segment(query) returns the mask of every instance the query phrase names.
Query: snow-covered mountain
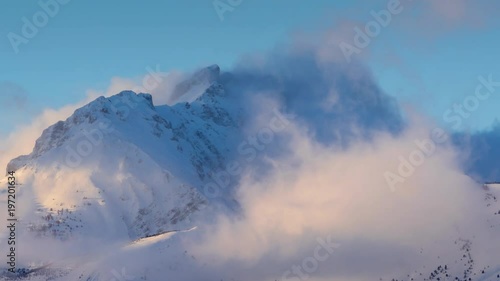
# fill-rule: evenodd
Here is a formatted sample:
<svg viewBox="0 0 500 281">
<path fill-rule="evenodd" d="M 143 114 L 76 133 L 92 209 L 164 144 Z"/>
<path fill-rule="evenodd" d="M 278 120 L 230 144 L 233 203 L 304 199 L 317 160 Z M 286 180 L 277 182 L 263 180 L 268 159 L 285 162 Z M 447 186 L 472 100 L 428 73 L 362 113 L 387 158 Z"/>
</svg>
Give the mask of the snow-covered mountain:
<svg viewBox="0 0 500 281">
<path fill-rule="evenodd" d="M 190 103 L 181 103 L 171 107 L 166 105 L 154 106 L 151 95 L 125 91 L 109 98 L 101 97 L 76 111 L 72 116 L 49 127 L 37 141 L 32 154 L 13 159 L 7 167 L 7 171 L 16 171 L 19 178 L 23 179 L 23 186 L 30 187 L 35 201 L 39 204 L 36 211 L 42 216 L 29 221 L 29 228 L 41 235 L 56 235 L 65 239 L 74 232 L 93 234 L 92 225 L 109 226 L 107 233 L 134 239 L 165 231 L 190 227 L 190 217 L 199 211 L 206 201 L 202 188 L 210 173 L 221 169 L 232 153 L 230 144 L 236 141 L 239 119 L 235 112 L 229 112 L 224 105 L 224 89 L 216 82 L 201 91 L 202 95 Z M 199 72 L 204 75 L 214 66 Z"/>
<path fill-rule="evenodd" d="M 183 81 L 176 85 L 171 96 L 171 100 L 175 100 L 177 102 L 191 102 L 195 100 L 199 97 L 200 93 L 202 93 L 214 83 L 219 78 L 220 72 L 220 67 L 217 65 L 212 65 L 196 72 L 191 76 L 189 76 Z"/>
<path fill-rule="evenodd" d="M 368 82 L 358 83 L 354 86 L 339 82 L 338 92 L 324 90 L 332 85 L 314 80 L 308 85 L 294 79 L 313 80 L 302 75 L 303 69 L 294 74 L 294 68 L 285 69 L 285 77 L 276 78 L 271 75 L 221 74 L 217 65 L 202 69 L 174 87 L 172 98 L 181 102 L 171 106 L 155 104 L 150 94 L 125 91 L 110 97 L 100 97 L 76 111 L 70 117 L 47 128 L 37 141 L 31 154 L 18 157 L 8 164 L 7 172 L 14 171 L 18 180 L 19 216 L 18 238 L 25 254 L 18 259 L 18 274 L 5 273 L 0 279 L 43 280 L 89 280 L 98 281 L 171 280 L 164 276 L 199 281 L 199 275 L 207 273 L 207 280 L 220 280 L 210 267 L 195 254 L 183 247 L 183 239 L 197 239 L 198 225 L 214 220 L 224 212 L 238 217 L 240 204 L 234 188 L 245 174 L 236 171 L 229 180 L 220 177 L 220 171 L 228 171 L 228 164 L 242 158 L 253 163 L 251 171 L 262 177 L 273 164 L 272 158 L 287 152 L 287 139 L 281 139 L 278 133 L 267 128 L 257 130 L 261 141 L 249 146 L 256 138 L 248 133 L 256 123 L 278 128 L 276 120 L 284 124 L 285 113 L 275 108 L 274 100 L 283 101 L 289 113 L 298 115 L 297 123 L 323 146 L 333 142 L 345 148 L 351 140 L 369 140 L 382 131 L 394 136 L 401 132 L 404 123 L 394 108 L 394 101 Z M 467 280 L 483 270 L 491 277 L 496 270 L 473 261 L 470 241 L 459 236 L 449 238 L 456 246 L 451 259 L 463 266 L 442 265 L 416 270 L 409 280 L 445 280 L 460 273 L 460 280 Z M 492 228 L 499 229 L 500 207 L 497 199 L 500 195 L 497 184 L 484 187 L 485 208 L 491 216 L 486 219 Z M 262 102 L 256 106 L 243 94 L 250 91 Z M 223 187 L 215 197 L 210 189 L 214 182 Z M 268 162 L 255 160 L 258 153 L 270 158 Z M 6 182 L 1 180 L 2 194 L 6 194 Z M 323 103 L 322 93 L 327 93 L 327 104 Z M 264 244 L 266 237 L 255 238 Z M 277 98 L 267 100 L 267 94 Z M 4 252 L 5 242 L 0 248 Z"/>
<path fill-rule="evenodd" d="M 226 96 L 224 88 L 216 82 L 219 72 L 218 66 L 211 66 L 196 73 L 177 87 L 175 94 L 179 96 L 188 94 L 194 100 L 170 106 L 166 105 L 154 106 L 151 94 L 124 91 L 108 98 L 101 97 L 77 110 L 66 121 L 60 121 L 46 129 L 37 141 L 31 154 L 18 157 L 8 164 L 7 171 L 15 171 L 20 182 L 19 197 L 30 202 L 23 207 L 22 224 L 30 236 L 55 238 L 65 241 L 81 236 L 104 241 L 108 238 L 113 241 L 131 241 L 163 233 L 193 228 L 193 219 L 201 215 L 206 216 L 214 206 L 207 208 L 207 200 L 203 188 L 212 173 L 224 169 L 224 165 L 235 151 L 231 144 L 237 143 L 240 120 L 238 109 L 227 105 L 231 98 Z M 228 208 L 232 203 L 228 198 L 220 197 L 215 208 Z"/>
</svg>

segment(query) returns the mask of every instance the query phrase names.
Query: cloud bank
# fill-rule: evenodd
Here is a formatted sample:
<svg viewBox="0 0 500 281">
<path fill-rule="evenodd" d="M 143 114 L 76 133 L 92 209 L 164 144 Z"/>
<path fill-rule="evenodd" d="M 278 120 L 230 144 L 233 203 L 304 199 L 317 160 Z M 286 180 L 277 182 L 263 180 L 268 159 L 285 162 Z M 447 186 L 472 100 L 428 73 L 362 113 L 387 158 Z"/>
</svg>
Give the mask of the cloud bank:
<svg viewBox="0 0 500 281">
<path fill-rule="evenodd" d="M 242 280 L 365 280 L 401 278 L 417 272 L 427 276 L 439 265 L 447 265 L 449 275 L 460 276 L 467 268 L 457 262 L 463 258 L 463 241 L 474 241 L 473 255 L 478 264 L 471 270 L 474 274 L 489 266 L 497 266 L 498 255 L 487 249 L 497 244 L 498 227 L 492 229 L 489 211 L 484 200 L 485 193 L 480 184 L 466 174 L 461 165 L 462 155 L 450 138 L 438 144 L 432 143 L 432 132 L 438 125 L 421 113 L 401 109 L 395 100 L 378 89 L 369 72 L 362 64 L 346 64 L 323 59 L 318 53 L 322 48 L 302 48 L 298 51 L 294 48 L 281 51 L 280 55 L 273 53 L 250 66 L 247 61 L 221 78 L 231 93 L 237 94 L 244 100 L 252 100 L 249 112 L 256 112 L 256 116 L 271 116 L 271 108 L 279 108 L 286 114 L 296 116 L 285 131 L 271 143 L 266 145 L 262 158 L 251 165 L 241 179 L 237 194 L 242 210 L 238 216 L 221 214 L 214 224 L 204 225 L 198 237 L 183 240 L 187 248 L 198 258 L 217 269 L 210 277 L 216 278 L 217 274 L 229 278 L 236 273 Z M 435 146 L 432 152 L 423 155 L 412 172 L 393 191 L 384 176 L 389 171 L 397 171 L 402 159 L 410 157 L 419 149 L 418 143 L 423 143 L 425 147 Z M 341 246 L 324 261 L 310 260 L 320 239 L 330 239 Z M 266 117 L 251 119 L 253 129 L 266 126 Z M 264 99 L 255 93 L 265 93 Z"/>
<path fill-rule="evenodd" d="M 436 146 L 432 153 L 424 154 L 410 175 L 393 190 L 384 175 L 389 171 L 397 171 L 402 159 L 408 159 L 419 147 L 415 141 L 427 143 L 436 124 L 421 113 L 403 109 L 394 98 L 382 91 L 365 65 L 361 61 L 345 62 L 337 49 L 330 49 L 329 43 L 345 36 L 342 32 L 330 31 L 316 44 L 298 43 L 279 48 L 272 52 L 244 59 L 232 70 L 221 74 L 219 81 L 235 99 L 234 107 L 241 107 L 245 122 L 242 133 L 251 135 L 266 125 L 276 109 L 285 115 L 294 116 L 286 128 L 264 147 L 257 160 L 247 166 L 236 189 L 236 198 L 242 210 L 236 213 L 220 213 L 211 223 L 203 223 L 194 231 L 178 234 L 160 248 L 132 249 L 113 246 L 110 254 L 90 266 L 113 277 L 110 269 L 119 271 L 123 265 L 134 276 L 163 277 L 167 268 L 171 278 L 185 280 L 371 280 L 414 277 L 416 281 L 426 278 L 440 266 L 446 266 L 449 274 L 462 278 L 464 271 L 471 270 L 471 276 L 499 267 L 498 218 L 493 216 L 485 201 L 485 192 L 477 179 L 499 179 L 494 160 L 498 153 L 500 127 L 468 137 L 458 135 Z M 125 89 L 142 89 L 153 93 L 156 104 L 173 103 L 180 97 L 174 95 L 176 87 L 186 76 L 182 74 L 155 71 L 137 79 L 114 78 L 107 91 L 90 91 L 87 101 L 57 110 L 48 110 L 33 123 L 2 141 L 8 152 L 1 152 L 2 165 L 15 156 L 28 153 L 34 141 L 48 125 L 69 116 L 76 108 L 98 95 L 110 95 Z M 432 11 L 453 23 L 464 18 L 465 1 L 460 1 L 451 9 L 449 0 L 432 5 Z M 63 253 L 68 249 L 53 247 L 54 252 Z M 472 254 L 474 262 L 471 268 L 467 254 Z"/>
</svg>

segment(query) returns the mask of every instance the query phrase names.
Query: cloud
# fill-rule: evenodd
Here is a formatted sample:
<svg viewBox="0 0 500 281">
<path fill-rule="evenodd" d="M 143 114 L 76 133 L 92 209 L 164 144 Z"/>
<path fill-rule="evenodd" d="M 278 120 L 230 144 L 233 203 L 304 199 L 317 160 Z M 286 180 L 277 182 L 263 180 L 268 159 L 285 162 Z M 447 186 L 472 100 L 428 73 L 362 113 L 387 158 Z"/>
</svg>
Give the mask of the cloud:
<svg viewBox="0 0 500 281">
<path fill-rule="evenodd" d="M 436 124 L 418 111 L 400 108 L 397 101 L 380 90 L 368 70 L 361 63 L 347 64 L 319 55 L 325 46 L 308 46 L 300 45 L 259 56 L 254 64 L 246 59 L 232 71 L 222 76 L 221 80 L 230 94 L 238 95 L 248 115 L 245 123 L 250 133 L 266 126 L 273 109 L 279 108 L 283 114 L 295 115 L 290 125 L 265 147 L 262 158 L 248 166 L 239 182 L 236 198 L 241 207 L 241 214 L 220 214 L 214 221 L 200 227 L 198 237 L 190 236 L 183 240 L 189 252 L 194 254 L 199 263 L 209 266 L 214 272 L 201 275 L 207 278 L 242 276 L 242 280 L 279 280 L 284 272 L 311 255 L 319 238 L 330 237 L 341 245 L 323 265 L 309 275 L 310 280 L 372 280 L 376 278 L 402 278 L 416 271 L 429 275 L 439 264 L 449 264 L 452 276 L 462 276 L 465 269 L 459 262 L 464 254 L 461 243 L 474 240 L 472 251 L 475 260 L 479 261 L 474 269 L 497 265 L 498 255 L 497 240 L 498 228 L 492 228 L 489 212 L 484 201 L 485 194 L 480 185 L 462 169 L 460 151 L 450 142 L 439 145 L 393 193 L 384 176 L 385 172 L 397 170 L 402 156 L 407 157 L 417 149 L 416 142 L 428 140 Z"/>
<path fill-rule="evenodd" d="M 408 5 L 402 17 L 398 28 L 410 35 L 409 38 L 412 42 L 418 42 L 423 43 L 429 40 L 437 40 L 442 37 L 457 31 L 467 32 L 490 27 L 490 23 L 495 17 L 494 11 L 499 7 L 497 2 L 487 1 L 445 0 L 441 1 L 425 0 L 423 1 L 405 1 L 404 3 Z M 425 46 L 425 44 L 416 44 L 421 47 Z"/>
<path fill-rule="evenodd" d="M 500 181 L 500 169 L 498 165 L 498 160 L 500 156 L 500 123 L 496 122 L 490 129 L 470 133 L 464 132 L 458 132 L 453 135 L 453 140 L 455 145 L 460 152 L 460 162 L 464 170 L 475 179 L 480 182 L 496 182 Z"/>
<path fill-rule="evenodd" d="M 265 147 L 262 158 L 248 166 L 239 182 L 236 198 L 241 207 L 241 214 L 219 214 L 214 223 L 201 225 L 198 237 L 187 237 L 183 242 L 200 263 L 206 263 L 222 277 L 239 276 L 244 280 L 278 280 L 286 270 L 308 257 L 317 245 L 317 238 L 330 237 L 342 246 L 310 276 L 310 280 L 364 280 L 402 278 L 415 271 L 428 275 L 440 264 L 449 264 L 451 276 L 462 276 L 465 269 L 460 262 L 464 254 L 461 242 L 473 241 L 472 255 L 477 262 L 473 271 L 480 272 L 480 267 L 497 266 L 498 254 L 498 228 L 493 228 L 484 198 L 485 194 L 480 184 L 468 175 L 461 165 L 461 150 L 449 142 L 439 145 L 393 193 L 383 175 L 388 171 L 397 171 L 401 157 L 407 157 L 417 149 L 416 141 L 428 140 L 432 130 L 438 126 L 422 113 L 409 108 L 401 108 L 395 99 L 380 90 L 369 70 L 360 62 L 346 63 L 325 55 L 326 40 L 318 46 L 303 44 L 282 47 L 278 50 L 256 56 L 256 60 L 246 59 L 233 70 L 220 77 L 229 94 L 238 95 L 248 112 L 246 122 L 252 132 L 265 127 L 274 109 L 279 108 L 283 113 L 295 116 L 286 130 Z M 206 274 L 208 280 L 216 275 Z"/>
<path fill-rule="evenodd" d="M 430 12 L 430 16 L 441 23 L 444 23 L 447 28 L 469 27 L 476 28 L 484 28 L 490 19 L 495 16 L 494 12 L 497 7 L 498 9 L 498 3 L 489 1 L 444 0 L 438 1 L 426 0 L 424 5 L 428 5 Z"/>
<path fill-rule="evenodd" d="M 27 125 L 20 125 L 12 132 L 5 137 L 0 139 L 0 147 L 4 148 L 0 152 L 0 166 L 4 169 L 6 168 L 9 161 L 21 155 L 25 155 L 31 153 L 36 141 L 41 135 L 44 130 L 58 121 L 63 120 L 70 116 L 76 109 L 84 105 L 93 99 L 89 96 L 87 99 L 79 103 L 65 106 L 59 109 L 47 109 L 33 119 L 31 123 Z"/>
<path fill-rule="evenodd" d="M 399 156 L 408 154 L 415 149 L 415 140 L 425 140 L 435 125 L 424 122 L 419 116 L 414 116 L 404 133 L 396 136 L 385 132 L 377 133 L 371 141 L 360 139 L 353 141 L 347 149 L 334 145 L 324 145 L 306 133 L 312 125 L 294 122 L 285 133 L 289 146 L 285 149 L 294 153 L 266 158 L 268 170 L 265 174 L 252 172 L 252 167 L 241 180 L 236 199 L 241 203 L 242 213 L 238 216 L 221 214 L 214 224 L 205 225 L 200 240 L 186 241 L 189 250 L 202 261 L 210 261 L 222 271 L 232 268 L 254 268 L 266 277 L 258 280 L 274 280 L 280 278 L 284 270 L 311 254 L 318 238 L 330 237 L 342 247 L 312 275 L 310 281 L 337 278 L 343 280 L 370 280 L 381 277 L 387 278 L 402 277 L 418 269 L 435 267 L 439 264 L 452 264 L 461 259 L 463 254 L 455 243 L 459 238 L 468 239 L 475 237 L 473 255 L 479 259 L 494 265 L 497 251 L 485 251 L 487 247 L 499 244 L 488 235 L 494 233 L 487 222 L 488 214 L 483 200 L 484 194 L 479 185 L 463 173 L 458 163 L 458 152 L 449 144 L 442 146 L 418 168 L 414 174 L 393 193 L 384 178 L 384 173 L 397 168 Z M 457 266 L 451 269 L 456 276 L 462 274 L 464 268 Z M 254 280 L 258 274 L 246 274 L 243 280 Z"/>
<path fill-rule="evenodd" d="M 264 63 L 253 65 L 245 61 L 236 67 L 234 71 L 222 77 L 221 81 L 230 92 L 234 91 L 243 101 L 241 107 L 248 108 L 249 99 L 255 98 L 256 93 L 265 93 L 266 98 L 276 101 L 287 113 L 299 115 L 300 122 L 307 124 L 306 128 L 318 140 L 325 143 L 335 142 L 347 144 L 352 138 L 362 137 L 369 138 L 374 131 L 386 130 L 397 134 L 404 126 L 404 122 L 398 107 L 397 100 L 383 92 L 376 83 L 371 72 L 361 64 L 332 61 L 321 56 L 321 48 L 307 48 L 299 51 L 295 48 L 285 48 L 277 52 L 271 52 Z M 250 108 L 249 112 L 260 112 L 261 103 Z"/>
<path fill-rule="evenodd" d="M 460 152 L 450 143 L 441 144 L 393 193 L 384 176 L 385 172 L 397 170 L 401 156 L 406 157 L 416 149 L 415 140 L 428 139 L 430 131 L 437 126 L 421 114 L 402 109 L 396 100 L 382 91 L 365 65 L 358 61 L 347 63 L 339 59 L 338 50 L 329 51 L 329 42 L 336 42 L 344 36 L 342 29 L 338 34 L 333 30 L 312 45 L 299 38 L 296 44 L 282 46 L 267 54 L 259 54 L 243 61 L 230 71 L 221 74 L 219 81 L 226 87 L 228 98 L 244 117 L 242 134 L 250 134 L 266 126 L 277 109 L 286 116 L 294 116 L 285 130 L 279 133 L 272 143 L 266 145 L 259 159 L 249 164 L 239 182 L 235 196 L 242 211 L 235 213 L 222 213 L 193 232 L 178 235 L 162 247 L 142 250 L 117 250 L 101 264 L 91 264 L 102 271 L 121 270 L 121 264 L 132 270 L 131 275 L 138 277 L 147 265 L 149 274 L 165 277 L 165 270 L 172 270 L 171 278 L 182 280 L 224 280 L 237 277 L 242 280 L 278 280 L 288 271 L 294 274 L 293 266 L 305 263 L 322 241 L 330 239 L 340 244 L 318 268 L 306 274 L 310 280 L 365 280 L 402 278 L 418 269 L 428 275 L 437 265 L 448 264 L 453 275 L 463 276 L 463 241 L 473 241 L 472 253 L 478 269 L 499 264 L 498 228 L 492 228 L 481 186 L 463 171 Z M 110 95 L 125 89 L 141 88 L 153 93 L 156 104 L 176 102 L 175 85 L 186 77 L 182 74 L 149 74 L 143 77 L 130 79 L 114 78 L 106 90 L 89 92 L 86 102 L 100 95 Z M 47 110 L 31 125 L 10 136 L 4 143 L 11 153 L 26 152 L 45 127 L 70 115 L 83 102 L 56 110 Z M 458 10 L 450 12 L 445 20 L 455 20 L 464 16 Z M 445 13 L 438 7 L 435 13 Z"/>
<path fill-rule="evenodd" d="M 104 96 L 108 97 L 125 90 L 131 90 L 137 93 L 150 93 L 154 98 L 155 105 L 162 104 L 172 104 L 176 102 L 176 100 L 173 96 L 175 87 L 178 83 L 189 77 L 190 73 L 184 73 L 174 70 L 167 72 L 162 71 L 159 65 L 152 67 L 149 66 L 145 68 L 145 74 L 139 77 L 130 78 L 118 77 L 111 78 L 110 84 L 106 90 L 90 90 L 87 92 L 93 96 Z"/>
<path fill-rule="evenodd" d="M 453 23 L 464 19 L 467 15 L 467 11 L 470 6 L 468 5 L 468 1 L 464 0 L 443 0 L 439 1 L 429 1 L 429 6 L 430 4 L 431 9 L 437 16 L 441 16 L 445 20 Z"/>
<path fill-rule="evenodd" d="M 391 193 L 382 176 L 384 172 L 397 166 L 396 160 L 400 154 L 404 154 L 413 149 L 415 138 L 425 138 L 425 134 L 413 128 L 398 139 L 388 135 L 381 135 L 372 143 L 360 143 L 345 151 L 323 146 L 303 134 L 303 128 L 294 128 L 291 133 L 293 141 L 290 150 L 296 153 L 287 157 L 272 160 L 272 171 L 265 177 L 247 177 L 242 181 L 238 196 L 243 208 L 242 218 L 221 215 L 216 224 L 208 226 L 202 240 L 193 242 L 189 250 L 202 260 L 217 260 L 224 271 L 235 263 L 242 267 L 252 268 L 261 273 L 265 272 L 269 275 L 259 280 L 273 280 L 281 276 L 281 269 L 294 264 L 303 257 L 308 257 L 318 237 L 331 237 L 342 246 L 313 276 L 329 279 L 347 274 L 346 280 L 372 280 L 381 276 L 388 277 L 402 269 L 408 273 L 421 268 L 435 266 L 439 263 L 452 264 L 463 256 L 454 246 L 455 238 L 481 236 L 480 231 L 489 231 L 486 221 L 487 214 L 481 210 L 483 195 L 477 185 L 457 168 L 454 151 L 448 147 L 428 160 L 418 172 L 395 193 Z M 481 246 L 473 251 L 475 256 L 488 255 Z M 493 240 L 479 240 L 479 244 L 488 241 L 494 245 Z M 244 276 L 251 280 L 257 273 Z M 455 274 L 463 270 L 455 267 Z M 480 224 L 471 220 L 479 218 Z"/>
</svg>

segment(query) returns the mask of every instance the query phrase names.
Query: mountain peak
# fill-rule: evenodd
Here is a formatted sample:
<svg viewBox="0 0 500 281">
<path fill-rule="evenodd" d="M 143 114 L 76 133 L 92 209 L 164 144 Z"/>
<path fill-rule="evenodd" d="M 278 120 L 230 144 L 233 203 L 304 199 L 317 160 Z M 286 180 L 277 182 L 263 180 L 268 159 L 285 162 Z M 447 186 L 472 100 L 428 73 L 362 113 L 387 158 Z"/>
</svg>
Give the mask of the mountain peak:
<svg viewBox="0 0 500 281">
<path fill-rule="evenodd" d="M 129 114 L 125 113 L 131 109 L 146 109 L 154 110 L 154 106 L 151 94 L 141 93 L 138 94 L 130 90 L 126 90 L 119 93 L 108 98 L 102 96 L 79 109 L 77 109 L 74 114 L 67 120 L 74 124 L 79 124 L 86 121 L 89 123 L 93 123 L 102 116 L 112 113 L 117 114 L 122 120 L 124 116 Z"/>
<path fill-rule="evenodd" d="M 216 64 L 195 71 L 192 75 L 190 75 L 183 81 L 178 84 L 175 88 L 172 94 L 171 102 L 190 102 L 195 100 L 211 86 L 215 84 L 218 80 L 220 75 L 220 67 Z"/>
<path fill-rule="evenodd" d="M 130 118 L 135 118 L 138 116 L 148 116 L 155 115 L 155 108 L 153 104 L 153 100 L 151 94 L 141 93 L 138 94 L 132 91 L 127 90 L 107 98 L 103 96 L 98 97 L 93 101 L 78 109 L 68 118 L 64 121 L 59 121 L 53 125 L 44 130 L 41 136 L 37 139 L 33 150 L 30 155 L 24 155 L 14 159 L 7 164 L 7 171 L 16 170 L 23 166 L 32 159 L 40 157 L 46 152 L 54 148 L 61 147 L 65 142 L 79 134 L 78 131 L 89 126 L 93 127 L 95 122 L 97 127 L 119 121 L 124 121 Z"/>
<path fill-rule="evenodd" d="M 207 70 L 212 72 L 213 73 L 217 73 L 217 75 L 220 74 L 220 69 L 219 65 L 215 64 L 211 65 L 205 68 Z"/>
</svg>

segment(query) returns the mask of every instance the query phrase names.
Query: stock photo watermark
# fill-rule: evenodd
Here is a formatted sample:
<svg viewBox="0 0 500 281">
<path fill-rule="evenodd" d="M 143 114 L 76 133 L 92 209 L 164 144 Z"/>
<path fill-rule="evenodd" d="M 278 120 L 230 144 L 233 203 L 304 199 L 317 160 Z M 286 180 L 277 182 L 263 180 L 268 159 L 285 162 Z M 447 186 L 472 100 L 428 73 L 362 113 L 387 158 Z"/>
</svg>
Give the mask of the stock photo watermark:
<svg viewBox="0 0 500 281">
<path fill-rule="evenodd" d="M 334 253 L 341 245 L 332 241 L 332 237 L 328 236 L 326 239 L 322 238 L 317 238 L 316 242 L 319 244 L 315 248 L 312 255 L 304 258 L 301 263 L 292 265 L 290 269 L 285 271 L 282 275 L 280 280 L 286 281 L 287 280 L 298 280 L 303 281 L 309 279 L 312 274 L 317 271 L 321 263 L 329 259 Z"/>
<path fill-rule="evenodd" d="M 340 42 L 338 45 L 348 63 L 351 62 L 351 58 L 353 54 L 360 54 L 372 41 L 376 37 L 381 33 L 382 29 L 388 27 L 392 21 L 394 16 L 400 14 L 404 9 L 404 8 L 400 0 L 388 0 L 386 8 L 377 12 L 373 10 L 369 12 L 373 20 L 367 22 L 362 29 L 358 26 L 354 27 L 354 33 L 355 33 L 352 44 L 344 41 Z M 406 0 L 411 1 L 413 0 Z"/>
<path fill-rule="evenodd" d="M 225 20 L 224 14 L 228 12 L 233 12 L 237 7 L 241 5 L 244 0 L 214 0 L 212 4 L 221 22 Z"/>
<path fill-rule="evenodd" d="M 421 140 L 414 140 L 415 148 L 407 157 L 399 156 L 399 164 L 397 168 L 397 172 L 387 171 L 383 174 L 386 182 L 392 192 L 396 191 L 396 185 L 404 183 L 407 179 L 413 175 L 418 167 L 424 164 L 426 160 L 434 155 L 440 145 L 448 141 L 450 137 L 444 129 L 439 127 L 432 130 L 429 138 Z M 492 94 L 496 92 L 496 88 L 500 88 L 500 81 L 494 81 L 492 74 L 489 74 L 486 79 L 483 75 L 478 77 L 478 83 L 473 94 L 466 96 L 460 103 L 456 103 L 450 108 L 445 111 L 443 115 L 443 120 L 447 123 L 451 123 L 453 129 L 458 129 L 462 126 L 463 120 L 468 118 L 479 108 L 480 104 L 490 98 Z"/>
<path fill-rule="evenodd" d="M 414 143 L 416 147 L 413 151 L 411 151 L 407 157 L 400 156 L 398 157 L 399 163 L 396 173 L 389 171 L 387 171 L 383 174 L 387 184 L 393 192 L 396 191 L 396 185 L 399 183 L 404 183 L 406 179 L 412 176 L 418 167 L 424 164 L 425 160 L 433 155 L 440 144 L 444 144 L 449 138 L 448 134 L 440 128 L 433 129 L 429 138 L 421 140 L 415 140 Z"/>
<path fill-rule="evenodd" d="M 114 269 L 110 273 L 114 276 L 108 281 L 134 281 L 135 279 L 135 277 L 131 275 L 127 274 L 126 270 L 127 269 L 123 267 L 120 272 Z"/>
<path fill-rule="evenodd" d="M 294 115 L 284 114 L 275 109 L 273 111 L 273 116 L 266 127 L 259 129 L 256 135 L 249 136 L 238 145 L 238 153 L 245 158 L 247 164 L 253 161 L 257 158 L 257 155 L 265 150 L 266 146 L 273 142 L 277 134 L 283 131 L 295 117 Z M 212 181 L 204 185 L 203 191 L 205 196 L 209 198 L 215 198 L 221 195 L 221 190 L 228 188 L 231 183 L 231 179 L 240 175 L 243 171 L 244 165 L 237 161 L 233 161 L 227 165 L 225 170 L 216 172 L 211 174 Z"/>
<path fill-rule="evenodd" d="M 83 129 L 83 138 L 77 142 L 75 146 L 68 145 L 65 147 L 66 151 L 65 164 L 71 168 L 76 168 L 81 164 L 84 158 L 92 154 L 93 150 L 101 144 L 105 134 L 113 133 L 113 129 L 111 126 L 111 122 L 106 119 L 99 121 L 98 127 L 89 131 Z M 160 71 L 159 69 L 159 65 L 157 65 L 155 70 L 150 67 L 145 68 L 148 73 L 142 80 L 142 85 L 133 89 L 134 93 L 152 91 L 160 86 L 167 74 Z M 112 112 L 119 115 L 122 119 L 126 118 L 130 115 L 131 111 L 130 109 L 134 109 L 138 104 L 137 100 L 123 99 L 123 104 L 111 104 L 110 108 Z"/>
<path fill-rule="evenodd" d="M 20 44 L 28 44 L 30 40 L 34 38 L 39 32 L 43 28 L 49 23 L 50 19 L 55 17 L 60 11 L 62 7 L 70 2 L 72 0 L 40 0 L 38 2 L 39 10 L 33 14 L 30 18 L 26 17 L 21 17 L 22 24 L 21 28 L 20 33 L 10 32 L 6 35 L 15 53 L 18 54 L 20 50 L 19 51 Z"/>
<path fill-rule="evenodd" d="M 490 98 L 491 94 L 496 93 L 496 88 L 500 87 L 500 81 L 494 81 L 491 73 L 486 78 L 482 76 L 478 77 L 479 82 L 476 87 L 474 94 L 469 95 L 463 99 L 461 103 L 455 104 L 449 109 L 444 112 L 443 117 L 444 121 L 448 123 L 453 123 L 452 126 L 453 129 L 459 129 L 462 125 L 464 119 L 468 119 L 474 111 L 475 111 L 479 108 L 480 104 Z"/>
</svg>

